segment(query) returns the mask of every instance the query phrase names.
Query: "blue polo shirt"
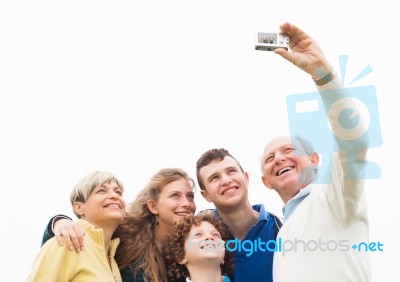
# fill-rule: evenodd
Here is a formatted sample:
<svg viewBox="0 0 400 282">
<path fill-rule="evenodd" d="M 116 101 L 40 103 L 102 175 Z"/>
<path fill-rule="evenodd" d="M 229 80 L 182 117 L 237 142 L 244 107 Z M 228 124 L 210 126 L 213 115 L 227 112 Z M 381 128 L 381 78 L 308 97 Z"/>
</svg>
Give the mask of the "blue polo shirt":
<svg viewBox="0 0 400 282">
<path fill-rule="evenodd" d="M 265 210 L 264 205 L 260 204 L 258 205 L 253 205 L 252 208 L 260 214 L 258 221 L 255 225 L 253 225 L 242 241 L 233 238 L 231 241 L 230 248 L 228 245 L 226 249 L 234 251 L 234 270 L 233 277 L 230 277 L 232 282 L 272 282 L 272 268 L 274 251 L 268 251 L 265 247 L 265 243 L 271 240 L 274 241 L 276 240 L 277 231 L 275 227 L 275 219 Z M 215 214 L 219 217 L 218 211 L 214 210 Z M 273 249 L 273 245 L 271 245 L 269 249 Z M 261 251 L 259 247 L 261 243 Z"/>
</svg>

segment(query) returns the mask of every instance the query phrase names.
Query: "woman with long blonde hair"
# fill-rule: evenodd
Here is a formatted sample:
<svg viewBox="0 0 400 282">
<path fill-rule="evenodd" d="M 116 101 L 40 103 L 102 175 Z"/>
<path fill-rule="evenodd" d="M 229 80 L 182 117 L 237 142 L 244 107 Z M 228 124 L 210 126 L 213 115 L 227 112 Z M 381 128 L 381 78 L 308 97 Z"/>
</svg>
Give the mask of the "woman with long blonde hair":
<svg viewBox="0 0 400 282">
<path fill-rule="evenodd" d="M 126 218 L 116 231 L 116 236 L 120 237 L 121 243 L 117 252 L 116 259 L 120 268 L 122 271 L 123 281 L 133 281 L 162 282 L 167 281 L 167 274 L 164 261 L 163 249 L 167 243 L 167 233 L 174 224 L 178 221 L 182 221 L 186 216 L 194 214 L 196 207 L 194 201 L 194 182 L 182 169 L 162 169 L 150 179 L 147 185 L 138 195 L 134 202 L 129 205 Z M 134 280 L 129 279 L 134 276 Z"/>
</svg>

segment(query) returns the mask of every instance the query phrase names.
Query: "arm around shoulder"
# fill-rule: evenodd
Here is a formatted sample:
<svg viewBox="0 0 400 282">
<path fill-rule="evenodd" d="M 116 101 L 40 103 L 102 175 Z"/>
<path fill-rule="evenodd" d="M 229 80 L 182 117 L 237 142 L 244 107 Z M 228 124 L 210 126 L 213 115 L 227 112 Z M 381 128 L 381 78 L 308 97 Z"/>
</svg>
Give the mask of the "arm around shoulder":
<svg viewBox="0 0 400 282">
<path fill-rule="evenodd" d="M 41 245 L 42 247 L 46 242 L 46 241 L 55 236 L 54 231 L 53 233 L 55 223 L 59 220 L 62 219 L 67 219 L 72 220 L 71 218 L 65 215 L 63 215 L 59 214 L 51 218 L 48 224 L 45 229 L 44 233 L 43 234 Z"/>
</svg>

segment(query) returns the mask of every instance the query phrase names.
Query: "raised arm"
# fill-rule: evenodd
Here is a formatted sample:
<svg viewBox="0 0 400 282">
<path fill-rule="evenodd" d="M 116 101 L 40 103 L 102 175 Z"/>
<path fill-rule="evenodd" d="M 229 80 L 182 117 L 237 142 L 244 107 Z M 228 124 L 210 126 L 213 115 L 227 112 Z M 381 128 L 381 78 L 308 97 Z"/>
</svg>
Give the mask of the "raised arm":
<svg viewBox="0 0 400 282">
<path fill-rule="evenodd" d="M 337 145 L 335 150 L 332 168 L 333 180 L 335 189 L 327 189 L 328 198 L 337 212 L 339 222 L 348 222 L 355 218 L 365 210 L 359 206 L 364 207 L 363 171 L 366 164 L 366 154 L 368 147 L 368 137 L 364 119 L 359 108 L 357 100 L 351 97 L 351 93 L 347 88 L 343 87 L 340 80 L 336 78 L 331 65 L 327 60 L 318 44 L 305 32 L 293 24 L 285 23 L 280 26 L 281 32 L 289 37 L 289 51 L 281 48 L 276 49 L 274 52 L 295 65 L 310 75 L 315 82 L 324 104 L 330 126 Z"/>
</svg>

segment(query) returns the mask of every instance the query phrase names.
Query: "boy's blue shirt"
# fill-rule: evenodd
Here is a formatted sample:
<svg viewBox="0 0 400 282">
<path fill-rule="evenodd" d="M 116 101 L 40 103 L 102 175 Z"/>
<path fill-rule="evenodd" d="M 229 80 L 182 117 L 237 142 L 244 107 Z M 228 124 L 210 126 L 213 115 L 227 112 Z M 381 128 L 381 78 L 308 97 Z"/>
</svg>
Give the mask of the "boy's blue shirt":
<svg viewBox="0 0 400 282">
<path fill-rule="evenodd" d="M 278 230 L 276 227 L 275 218 L 265 210 L 264 204 L 252 205 L 252 208 L 260 214 L 258 221 L 255 225 L 253 225 L 242 241 L 241 239 L 241 246 L 240 251 L 237 245 L 234 251 L 234 273 L 230 276 L 231 282 L 242 282 L 257 281 L 272 282 L 272 265 L 274 252 L 268 251 L 269 250 L 261 251 L 254 247 L 254 242 L 261 242 L 266 243 L 271 240 L 275 241 Z M 218 211 L 214 210 L 217 217 L 219 217 Z M 251 253 L 251 249 L 254 251 Z"/>
</svg>

